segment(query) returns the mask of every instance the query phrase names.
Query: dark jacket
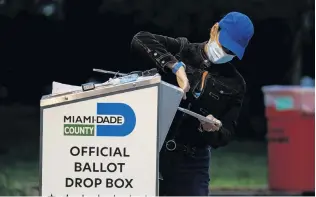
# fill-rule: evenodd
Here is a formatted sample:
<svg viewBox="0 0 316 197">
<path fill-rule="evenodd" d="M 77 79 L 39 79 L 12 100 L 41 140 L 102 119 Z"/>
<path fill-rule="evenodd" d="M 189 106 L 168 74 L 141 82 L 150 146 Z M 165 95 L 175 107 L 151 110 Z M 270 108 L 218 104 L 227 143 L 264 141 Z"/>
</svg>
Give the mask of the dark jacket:
<svg viewBox="0 0 316 197">
<path fill-rule="evenodd" d="M 175 63 L 180 60 L 186 64 L 186 71 L 191 87 L 190 91 L 187 95 L 187 100 L 182 101 L 180 106 L 187 108 L 195 112 L 205 116 L 211 114 L 216 118 L 223 122 L 223 126 L 218 132 L 200 132 L 198 128 L 200 127 L 200 122 L 196 119 L 190 116 L 185 116 L 178 112 L 173 122 L 167 138 L 175 138 L 177 142 L 188 143 L 197 146 L 205 146 L 209 145 L 214 148 L 226 145 L 232 138 L 234 134 L 237 120 L 246 89 L 246 85 L 244 79 L 234 66 L 229 63 L 223 64 L 212 64 L 208 59 L 203 49 L 206 43 L 191 43 L 185 38 L 181 37 L 176 39 L 160 35 L 156 35 L 148 32 L 139 32 L 133 38 L 131 45 L 132 51 L 142 54 L 144 58 L 149 57 L 163 73 L 170 73 L 175 79 L 175 76 L 167 66 L 168 63 Z M 200 93 L 200 97 L 194 96 L 203 81 L 205 86 Z M 205 80 L 201 80 L 202 74 L 207 71 Z M 169 75 L 162 75 L 163 78 Z"/>
</svg>

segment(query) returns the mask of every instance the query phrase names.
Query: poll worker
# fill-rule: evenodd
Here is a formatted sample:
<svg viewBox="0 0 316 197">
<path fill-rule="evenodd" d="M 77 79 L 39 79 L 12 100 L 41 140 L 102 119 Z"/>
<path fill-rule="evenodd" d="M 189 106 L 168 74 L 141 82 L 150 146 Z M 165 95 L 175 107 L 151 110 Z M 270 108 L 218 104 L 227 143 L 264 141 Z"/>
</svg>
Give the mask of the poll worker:
<svg viewBox="0 0 316 197">
<path fill-rule="evenodd" d="M 174 38 L 143 31 L 138 33 L 132 38 L 131 48 L 133 53 L 140 54 L 142 58 L 147 58 L 152 62 L 164 73 L 163 78 L 171 75 L 175 75 L 175 81 L 185 92 L 184 98 L 180 106 L 205 116 L 214 122 L 212 124 L 200 121 L 194 117 L 177 112 L 167 137 L 163 148 L 160 153 L 160 170 L 162 177 L 159 188 L 159 195 L 178 196 L 207 196 L 209 193 L 209 184 L 210 150 L 225 146 L 233 137 L 239 112 L 242 106 L 243 99 L 246 89 L 246 84 L 242 76 L 230 62 L 235 58 L 242 59 L 247 46 L 254 33 L 254 27 L 249 17 L 244 14 L 237 12 L 230 12 L 219 21 L 213 25 L 209 33 L 210 37 L 208 41 L 201 43 L 190 43 L 185 37 Z"/>
</svg>

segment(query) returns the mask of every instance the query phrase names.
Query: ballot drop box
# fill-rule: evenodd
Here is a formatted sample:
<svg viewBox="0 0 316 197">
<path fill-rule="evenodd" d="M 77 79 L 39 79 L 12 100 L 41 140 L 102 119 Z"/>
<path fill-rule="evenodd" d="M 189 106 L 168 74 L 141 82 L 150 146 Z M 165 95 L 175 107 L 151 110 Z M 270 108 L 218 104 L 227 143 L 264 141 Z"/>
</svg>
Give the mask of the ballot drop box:
<svg viewBox="0 0 316 197">
<path fill-rule="evenodd" d="M 95 195 L 124 196 L 129 195 L 158 196 L 158 182 L 159 171 L 158 167 L 159 153 L 174 117 L 183 95 L 183 91 L 177 87 L 162 81 L 160 75 L 156 76 L 141 78 L 134 82 L 123 84 L 98 86 L 94 89 L 87 91 L 79 90 L 56 95 L 44 96 L 41 101 L 41 129 L 40 196 L 62 196 L 83 195 L 88 196 Z"/>
<path fill-rule="evenodd" d="M 262 88 L 265 95 L 266 116 L 268 121 L 268 160 L 269 182 L 269 188 L 272 190 L 276 190 L 290 192 L 309 192 L 314 191 L 315 187 L 315 102 L 315 92 L 314 88 L 305 88 L 297 86 L 267 86 Z"/>
</svg>

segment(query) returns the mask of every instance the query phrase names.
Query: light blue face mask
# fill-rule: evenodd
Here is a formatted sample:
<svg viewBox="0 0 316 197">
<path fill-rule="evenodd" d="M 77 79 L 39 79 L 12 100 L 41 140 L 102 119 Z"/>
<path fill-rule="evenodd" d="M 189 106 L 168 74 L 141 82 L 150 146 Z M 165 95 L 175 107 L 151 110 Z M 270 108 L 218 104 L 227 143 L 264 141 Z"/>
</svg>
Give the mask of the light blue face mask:
<svg viewBox="0 0 316 197">
<path fill-rule="evenodd" d="M 212 63 L 217 64 L 221 64 L 226 63 L 230 61 L 234 58 L 234 56 L 225 54 L 226 55 L 222 57 L 214 62 Z"/>
<path fill-rule="evenodd" d="M 234 55 L 226 54 L 223 49 L 219 46 L 218 45 L 214 40 L 213 42 L 209 43 L 207 43 L 207 55 L 211 62 L 213 62 L 215 64 L 221 64 L 226 63 L 230 61 L 234 58 Z"/>
</svg>

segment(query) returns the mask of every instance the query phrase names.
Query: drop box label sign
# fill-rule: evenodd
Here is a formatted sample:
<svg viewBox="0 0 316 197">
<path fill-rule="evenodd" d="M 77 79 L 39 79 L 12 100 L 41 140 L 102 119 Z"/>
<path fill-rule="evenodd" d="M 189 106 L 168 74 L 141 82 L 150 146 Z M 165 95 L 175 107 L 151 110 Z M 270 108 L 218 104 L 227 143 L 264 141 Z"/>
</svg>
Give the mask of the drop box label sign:
<svg viewBox="0 0 316 197">
<path fill-rule="evenodd" d="M 109 96 L 106 100 L 102 98 L 93 99 L 54 107 L 43 110 L 42 147 L 42 182 L 41 186 L 42 196 L 49 195 L 57 196 L 76 195 L 156 195 L 157 153 L 157 94 L 154 88 L 149 88 L 126 93 L 126 96 L 118 95 Z M 141 102 L 138 98 L 141 93 L 148 95 L 152 101 L 147 103 Z"/>
<path fill-rule="evenodd" d="M 63 119 L 64 123 L 64 135 L 81 136 L 100 136 L 98 137 L 107 136 L 121 137 L 129 135 L 134 129 L 136 124 L 136 118 L 135 114 L 133 110 L 129 105 L 122 103 L 97 103 L 96 115 L 92 116 L 69 116 L 65 115 Z"/>
</svg>

